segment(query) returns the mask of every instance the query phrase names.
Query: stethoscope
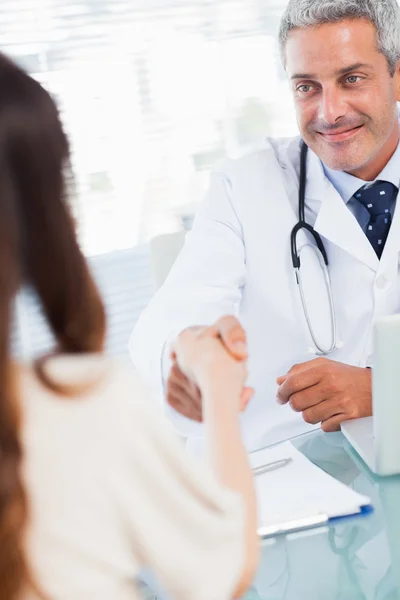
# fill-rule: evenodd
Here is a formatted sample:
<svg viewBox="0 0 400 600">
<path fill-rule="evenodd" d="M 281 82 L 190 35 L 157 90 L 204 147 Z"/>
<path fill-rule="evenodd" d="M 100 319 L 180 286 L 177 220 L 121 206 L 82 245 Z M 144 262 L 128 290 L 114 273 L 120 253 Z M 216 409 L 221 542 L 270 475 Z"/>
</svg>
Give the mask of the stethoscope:
<svg viewBox="0 0 400 600">
<path fill-rule="evenodd" d="M 337 324 L 332 292 L 331 281 L 328 268 L 328 259 L 326 251 L 320 235 L 305 221 L 305 198 L 307 171 L 307 156 L 308 148 L 304 141 L 301 143 L 300 160 L 300 175 L 298 200 L 299 204 L 299 220 L 297 224 L 293 229 L 291 233 L 291 250 L 292 262 L 299 288 L 302 305 L 308 328 L 315 347 L 314 353 L 319 356 L 323 356 L 328 355 L 336 351 L 340 346 L 337 341 Z M 323 272 L 329 302 L 330 316 L 331 342 L 329 346 L 325 347 L 318 341 L 313 328 L 307 306 L 301 274 L 300 269 L 301 264 L 300 255 L 305 246 L 313 249 L 317 256 Z M 297 247 L 297 235 L 301 230 L 305 230 L 314 238 L 316 245 L 306 244 L 302 247 L 299 254 Z"/>
</svg>

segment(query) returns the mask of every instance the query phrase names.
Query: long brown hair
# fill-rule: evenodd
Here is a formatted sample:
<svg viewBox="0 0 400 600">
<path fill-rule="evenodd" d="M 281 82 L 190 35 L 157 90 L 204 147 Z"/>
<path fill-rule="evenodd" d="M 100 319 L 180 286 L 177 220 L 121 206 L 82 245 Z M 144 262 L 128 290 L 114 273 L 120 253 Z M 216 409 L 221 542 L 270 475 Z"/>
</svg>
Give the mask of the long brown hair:
<svg viewBox="0 0 400 600">
<path fill-rule="evenodd" d="M 66 194 L 66 170 L 70 164 L 68 142 L 63 130 L 55 103 L 42 86 L 7 58 L 0 54 L 0 594 L 1 600 L 16 600 L 30 582 L 28 564 L 24 554 L 24 539 L 28 516 L 28 506 L 21 476 L 22 448 L 20 437 L 21 416 L 16 395 L 17 384 L 11 362 L 10 331 L 15 297 L 21 285 L 31 285 L 40 299 L 44 312 L 57 344 L 56 351 L 72 353 L 97 352 L 103 349 L 105 333 L 105 314 L 103 305 L 75 236 L 75 229 Z"/>
</svg>

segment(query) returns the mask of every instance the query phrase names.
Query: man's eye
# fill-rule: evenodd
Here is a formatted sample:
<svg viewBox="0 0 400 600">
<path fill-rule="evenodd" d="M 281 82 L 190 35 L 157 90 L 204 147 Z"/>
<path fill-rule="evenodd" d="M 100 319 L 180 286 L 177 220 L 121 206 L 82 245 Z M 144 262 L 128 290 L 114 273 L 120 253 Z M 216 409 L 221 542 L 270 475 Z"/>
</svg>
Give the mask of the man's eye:
<svg viewBox="0 0 400 600">
<path fill-rule="evenodd" d="M 358 76 L 356 76 L 352 75 L 354 76 L 350 76 L 347 78 L 347 82 L 351 84 L 358 83 L 358 82 L 361 78 Z"/>
<path fill-rule="evenodd" d="M 312 89 L 312 86 L 309 84 L 305 84 L 298 87 L 297 90 L 298 91 L 305 94 L 309 93 Z"/>
</svg>

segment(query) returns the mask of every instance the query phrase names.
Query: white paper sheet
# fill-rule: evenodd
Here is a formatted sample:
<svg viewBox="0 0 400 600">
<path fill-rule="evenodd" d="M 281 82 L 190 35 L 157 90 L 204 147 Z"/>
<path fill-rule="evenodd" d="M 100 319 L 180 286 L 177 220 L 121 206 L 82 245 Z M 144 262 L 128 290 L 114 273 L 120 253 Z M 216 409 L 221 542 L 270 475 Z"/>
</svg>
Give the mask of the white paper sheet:
<svg viewBox="0 0 400 600">
<path fill-rule="evenodd" d="M 258 503 L 260 534 L 265 535 L 272 535 L 277 533 L 324 523 L 330 518 L 355 514 L 360 512 L 361 507 L 370 505 L 370 499 L 355 492 L 350 488 L 332 477 L 313 464 L 293 446 L 289 441 L 274 447 L 259 451 L 250 455 L 251 467 L 255 467 L 287 458 L 292 458 L 291 463 L 279 469 L 254 476 Z"/>
</svg>

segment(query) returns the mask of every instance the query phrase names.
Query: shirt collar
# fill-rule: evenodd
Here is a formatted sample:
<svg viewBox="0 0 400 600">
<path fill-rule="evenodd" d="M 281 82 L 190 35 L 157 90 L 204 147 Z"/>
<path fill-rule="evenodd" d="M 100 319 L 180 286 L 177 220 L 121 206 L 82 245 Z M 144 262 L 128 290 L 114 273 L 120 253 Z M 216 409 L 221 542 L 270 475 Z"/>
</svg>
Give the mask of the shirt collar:
<svg viewBox="0 0 400 600">
<path fill-rule="evenodd" d="M 345 172 L 332 170 L 322 163 L 323 168 L 326 176 L 338 192 L 346 204 L 350 201 L 356 192 L 362 187 L 366 185 L 370 185 L 375 182 L 367 182 Z M 392 183 L 396 188 L 400 188 L 400 141 L 396 150 L 392 157 L 382 171 L 374 181 L 380 180 Z"/>
</svg>

